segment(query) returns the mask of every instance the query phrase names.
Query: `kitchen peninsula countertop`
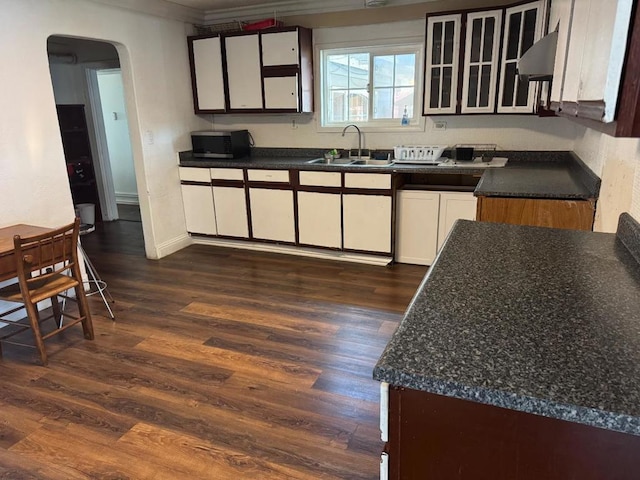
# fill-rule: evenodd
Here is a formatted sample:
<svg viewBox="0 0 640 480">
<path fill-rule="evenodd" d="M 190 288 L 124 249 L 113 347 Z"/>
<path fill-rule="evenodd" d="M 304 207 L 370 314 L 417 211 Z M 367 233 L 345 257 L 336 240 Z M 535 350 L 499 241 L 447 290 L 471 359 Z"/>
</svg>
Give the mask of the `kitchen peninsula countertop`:
<svg viewBox="0 0 640 480">
<path fill-rule="evenodd" d="M 640 226 L 627 214 L 621 216 L 618 235 L 466 221 L 458 221 L 438 257 L 414 297 L 402 321 L 374 369 L 374 379 L 394 385 L 637 435 L 640 435 Z"/>
<path fill-rule="evenodd" d="M 389 166 L 364 166 L 309 164 L 310 159 L 322 157 L 323 149 L 288 149 L 264 148 L 256 150 L 254 156 L 237 159 L 197 159 L 189 152 L 180 152 L 180 166 L 187 167 L 218 168 L 299 169 L 321 171 L 335 171 L 381 173 L 451 174 L 476 175 L 481 177 L 474 194 L 486 196 L 563 199 L 585 200 L 599 197 L 600 180 L 576 155 L 570 152 L 498 152 L 496 156 L 509 158 L 507 165 L 503 167 L 451 166 L 400 164 L 393 164 Z"/>
</svg>

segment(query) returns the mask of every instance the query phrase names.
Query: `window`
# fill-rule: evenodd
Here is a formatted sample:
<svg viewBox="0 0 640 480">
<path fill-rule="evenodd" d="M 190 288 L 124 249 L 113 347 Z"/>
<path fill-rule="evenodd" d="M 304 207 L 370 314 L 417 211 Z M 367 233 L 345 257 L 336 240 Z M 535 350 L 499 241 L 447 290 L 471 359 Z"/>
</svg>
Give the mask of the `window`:
<svg viewBox="0 0 640 480">
<path fill-rule="evenodd" d="M 415 95 L 418 89 L 421 54 L 421 45 L 407 45 L 403 46 L 368 47 L 321 50 L 321 97 L 322 101 L 321 122 L 322 127 L 339 127 L 351 123 L 356 123 L 360 126 L 375 126 L 400 127 L 405 111 L 410 124 L 418 125 L 420 117 L 419 95 Z"/>
</svg>

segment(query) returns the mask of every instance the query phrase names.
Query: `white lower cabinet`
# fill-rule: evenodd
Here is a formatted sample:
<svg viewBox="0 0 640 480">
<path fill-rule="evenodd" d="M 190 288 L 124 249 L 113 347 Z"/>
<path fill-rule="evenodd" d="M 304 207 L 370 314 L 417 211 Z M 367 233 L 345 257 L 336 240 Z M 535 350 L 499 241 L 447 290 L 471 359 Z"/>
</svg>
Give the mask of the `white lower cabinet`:
<svg viewBox="0 0 640 480">
<path fill-rule="evenodd" d="M 294 205 L 293 190 L 288 190 L 257 188 L 249 188 L 252 229 L 254 238 L 259 239 L 288 242 L 295 243 L 295 228 Z"/>
<path fill-rule="evenodd" d="M 407 263 L 421 265 L 431 265 L 457 219 L 475 220 L 476 214 L 476 199 L 471 192 L 442 192 L 407 190 L 402 190 L 397 193 L 398 197 L 397 208 L 396 261 L 400 263 Z"/>
<path fill-rule="evenodd" d="M 216 216 L 217 232 L 218 235 L 240 238 L 249 238 L 245 191 L 244 187 L 235 187 L 213 186 L 213 196 Z"/>
<path fill-rule="evenodd" d="M 341 195 L 337 193 L 324 193 L 299 191 L 297 195 L 298 205 L 298 220 L 299 240 L 300 244 L 326 247 L 331 248 L 341 248 L 342 236 Z"/>
<path fill-rule="evenodd" d="M 392 197 L 379 195 L 343 194 L 343 245 L 345 249 L 386 253 L 391 253 L 391 229 Z"/>
<path fill-rule="evenodd" d="M 432 265 L 438 250 L 438 223 L 440 199 L 440 194 L 426 191 L 401 190 L 397 192 L 397 213 L 396 220 L 397 224 L 396 247 L 396 262 L 405 263 L 420 265 Z"/>
<path fill-rule="evenodd" d="M 212 235 L 217 235 L 216 218 L 212 187 L 208 185 L 181 185 L 187 232 Z"/>
<path fill-rule="evenodd" d="M 442 192 L 440 195 L 440 203 L 438 227 L 438 251 L 441 248 L 454 224 L 458 219 L 469 220 L 476 220 L 477 198 L 470 192 Z"/>
</svg>

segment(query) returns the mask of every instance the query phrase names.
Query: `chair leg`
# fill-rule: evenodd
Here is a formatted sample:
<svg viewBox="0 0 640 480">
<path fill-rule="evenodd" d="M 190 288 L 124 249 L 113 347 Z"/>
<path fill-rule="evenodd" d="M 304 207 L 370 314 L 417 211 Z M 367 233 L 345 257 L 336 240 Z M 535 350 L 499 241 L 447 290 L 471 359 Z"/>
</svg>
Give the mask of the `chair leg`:
<svg viewBox="0 0 640 480">
<path fill-rule="evenodd" d="M 94 333 L 91 315 L 86 296 L 84 290 L 81 285 L 75 288 L 76 297 L 78 304 L 79 311 L 79 315 L 85 318 L 81 321 L 83 329 L 85 339 L 94 340 Z"/>
<path fill-rule="evenodd" d="M 41 334 L 39 322 L 39 313 L 37 309 L 37 306 L 31 303 L 26 303 L 25 306 L 34 336 L 35 340 L 36 347 L 39 352 L 41 360 L 43 366 L 46 366 L 48 362 L 47 354 L 45 348 L 44 342 Z"/>
<path fill-rule="evenodd" d="M 51 298 L 52 309 L 54 314 L 54 318 L 56 322 L 57 328 L 61 328 L 62 326 L 62 318 L 61 309 L 58 297 L 59 296 L 55 295 Z"/>
</svg>

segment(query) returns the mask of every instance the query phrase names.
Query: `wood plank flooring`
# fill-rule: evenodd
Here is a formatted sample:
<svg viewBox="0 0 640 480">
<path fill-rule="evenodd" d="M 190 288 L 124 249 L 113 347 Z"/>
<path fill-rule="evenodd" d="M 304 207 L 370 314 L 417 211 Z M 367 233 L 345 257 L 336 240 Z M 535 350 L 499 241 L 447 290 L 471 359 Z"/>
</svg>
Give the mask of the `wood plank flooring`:
<svg viewBox="0 0 640 480">
<path fill-rule="evenodd" d="M 99 297 L 90 297 L 96 335 L 94 342 L 84 340 L 80 328 L 73 328 L 49 341 L 49 367 L 37 366 L 33 351 L 7 345 L 0 366 L 0 478 L 17 479 L 377 479 L 379 470 L 378 384 L 371 379 L 372 369 L 427 269 L 405 265 L 378 267 L 194 245 L 159 261 L 145 259 L 140 223 L 121 221 L 97 226 L 97 232 L 82 238 L 84 246 L 115 298 L 116 322 L 111 322 Z"/>
</svg>

